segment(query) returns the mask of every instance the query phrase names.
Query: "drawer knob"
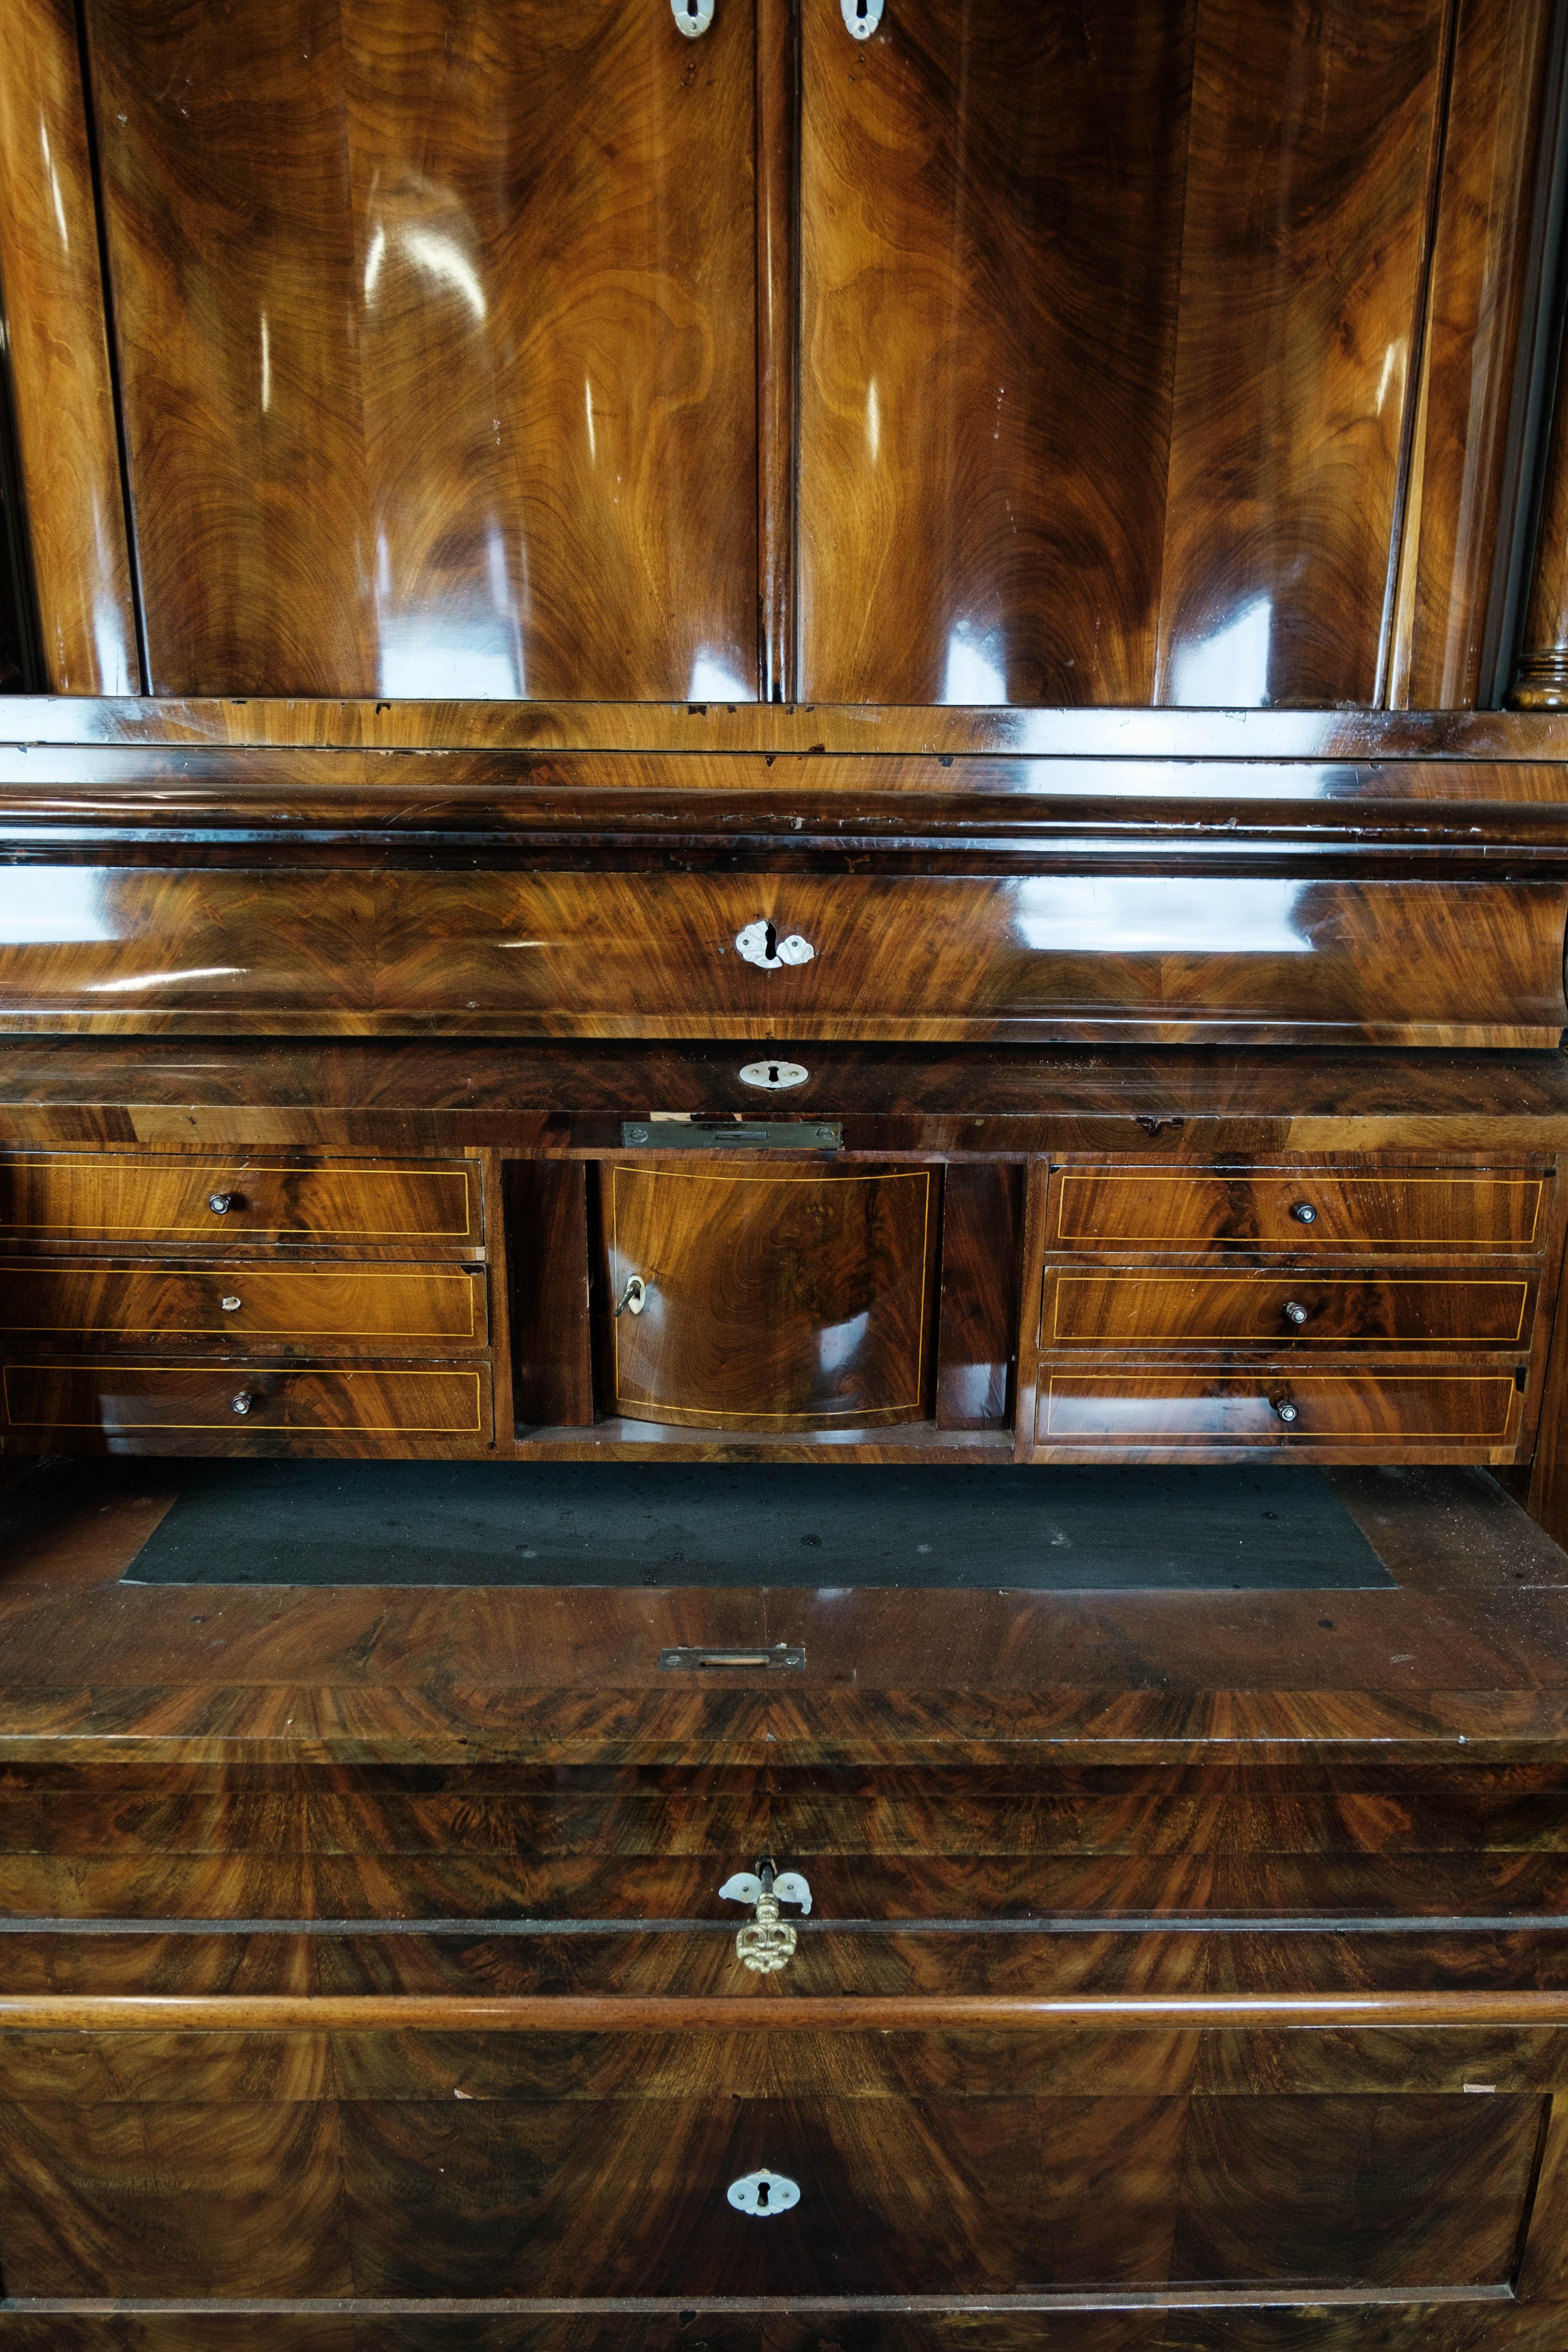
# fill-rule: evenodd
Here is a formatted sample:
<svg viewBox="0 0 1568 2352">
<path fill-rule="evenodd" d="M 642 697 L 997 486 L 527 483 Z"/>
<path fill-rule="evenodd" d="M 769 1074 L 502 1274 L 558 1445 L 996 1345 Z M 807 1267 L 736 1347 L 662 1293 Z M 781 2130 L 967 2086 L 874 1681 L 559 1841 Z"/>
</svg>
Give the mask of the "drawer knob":
<svg viewBox="0 0 1568 2352">
<path fill-rule="evenodd" d="M 779 940 L 773 921 L 761 919 L 747 925 L 736 935 L 734 945 L 742 960 L 760 968 L 770 970 L 804 965 L 813 960 L 816 949 L 803 937 L 795 933 Z"/>
<path fill-rule="evenodd" d="M 209 1195 L 207 1206 L 212 1213 L 218 1215 L 225 1215 L 240 1204 L 240 1196 L 235 1192 L 215 1192 Z"/>
<path fill-rule="evenodd" d="M 1310 1225 L 1316 1222 L 1318 1213 L 1314 1206 L 1310 1202 L 1301 1202 L 1292 1205 L 1289 1213 L 1294 1220 L 1304 1225 Z"/>
<path fill-rule="evenodd" d="M 232 1313 L 241 1309 L 243 1302 L 240 1297 L 231 1295 L 223 1297 L 220 1300 L 220 1306 L 223 1311 Z"/>
<path fill-rule="evenodd" d="M 1294 1326 L 1304 1326 L 1310 1318 L 1308 1308 L 1300 1303 L 1293 1299 L 1286 1302 L 1283 1310 L 1284 1318 Z"/>
<path fill-rule="evenodd" d="M 235 1395 L 231 1401 L 231 1412 L 237 1416 L 245 1416 L 249 1414 L 257 1400 L 248 1392 L 241 1391 Z"/>
<path fill-rule="evenodd" d="M 1287 1424 L 1292 1424 L 1299 1419 L 1299 1409 L 1289 1399 L 1273 1401 L 1273 1408 L 1280 1421 Z"/>
<path fill-rule="evenodd" d="M 731 2182 L 727 2191 L 728 2201 L 732 2208 L 753 2218 L 769 2218 L 791 2210 L 800 2202 L 801 2191 L 796 2182 L 766 2168 L 762 2168 Z"/>
</svg>

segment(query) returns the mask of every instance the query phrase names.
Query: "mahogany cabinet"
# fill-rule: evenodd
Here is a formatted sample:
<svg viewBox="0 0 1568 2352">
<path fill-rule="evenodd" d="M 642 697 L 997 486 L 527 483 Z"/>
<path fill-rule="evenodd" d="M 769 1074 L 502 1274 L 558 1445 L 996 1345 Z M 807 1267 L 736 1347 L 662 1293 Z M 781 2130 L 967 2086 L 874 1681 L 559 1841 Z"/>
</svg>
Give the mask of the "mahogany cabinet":
<svg viewBox="0 0 1568 2352">
<path fill-rule="evenodd" d="M 1568 14 L 1540 0 L 10 0 L 0 75 L 0 2352 L 1559 2352 L 1568 2327 L 1563 1843 L 1567 1498 L 1568 372 L 1561 370 Z M 1386 1570 L 1384 1584 L 1328 1592 L 840 1591 L 706 1590 L 172 1588 L 120 1580 L 192 1456 L 502 1464 L 797 1463 L 967 1465 L 1047 1497 L 1061 1465 L 1323 1470 Z M 813 1914 L 765 1918 L 769 1865 L 811 1881 Z"/>
</svg>

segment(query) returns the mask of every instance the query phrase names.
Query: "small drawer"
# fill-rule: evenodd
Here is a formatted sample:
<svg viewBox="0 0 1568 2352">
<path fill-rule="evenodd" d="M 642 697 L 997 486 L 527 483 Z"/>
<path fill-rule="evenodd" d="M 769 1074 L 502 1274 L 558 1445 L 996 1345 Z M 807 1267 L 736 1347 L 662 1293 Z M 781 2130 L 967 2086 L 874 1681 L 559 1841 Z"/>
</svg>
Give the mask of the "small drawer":
<svg viewBox="0 0 1568 2352">
<path fill-rule="evenodd" d="M 1134 1450 L 1197 1447 L 1332 1445 L 1335 1449 L 1406 1444 L 1417 1449 L 1504 1449 L 1517 1443 L 1524 1401 L 1510 1373 L 1441 1372 L 1359 1374 L 1351 1370 L 1302 1372 L 1292 1364 L 1227 1375 L 1164 1374 L 1131 1365 L 1089 1372 L 1069 1368 L 1042 1368 L 1037 1409 L 1037 1440 L 1040 1446 Z"/>
<path fill-rule="evenodd" d="M 246 1242 L 353 1243 L 444 1249 L 480 1241 L 481 1223 L 479 1171 L 460 1161 L 440 1164 L 358 1162 L 320 1165 L 74 1155 L 13 1159 L 0 1165 L 0 1232 L 39 1241 L 120 1241 L 135 1236 L 221 1248 Z"/>
<path fill-rule="evenodd" d="M 357 1342 L 383 1352 L 416 1345 L 422 1351 L 483 1349 L 488 1336 L 483 1274 L 457 1267 L 246 1265 L 153 1267 L 78 1261 L 64 1265 L 23 1260 L 0 1267 L 0 1332 L 44 1339 L 107 1340 L 119 1337 L 141 1346 L 263 1345 L 297 1353 L 319 1351 L 321 1341 Z"/>
<path fill-rule="evenodd" d="M 1283 1341 L 1514 1349 L 1528 1346 L 1534 1317 L 1536 1273 L 1460 1276 L 1421 1274 L 1321 1275 L 1308 1267 L 1290 1272 L 1133 1270 L 1076 1266 L 1046 1270 L 1040 1339 L 1042 1347 L 1279 1347 Z"/>
<path fill-rule="evenodd" d="M 273 1433 L 349 1433 L 482 1438 L 490 1433 L 489 1367 L 268 1369 L 253 1366 L 58 1364 L 7 1365 L 0 1378 L 6 1427 L 32 1432 L 100 1431 L 107 1439 L 134 1433 L 216 1433 L 237 1439 Z"/>
<path fill-rule="evenodd" d="M 1224 1172 L 1065 1171 L 1052 1178 L 1048 1197 L 1047 1246 L 1065 1251 L 1114 1249 L 1159 1251 L 1222 1248 L 1291 1253 L 1383 1249 L 1533 1251 L 1544 1243 L 1547 1184 L 1543 1177 L 1521 1171 L 1345 1172 L 1304 1169 L 1286 1171 Z"/>
</svg>

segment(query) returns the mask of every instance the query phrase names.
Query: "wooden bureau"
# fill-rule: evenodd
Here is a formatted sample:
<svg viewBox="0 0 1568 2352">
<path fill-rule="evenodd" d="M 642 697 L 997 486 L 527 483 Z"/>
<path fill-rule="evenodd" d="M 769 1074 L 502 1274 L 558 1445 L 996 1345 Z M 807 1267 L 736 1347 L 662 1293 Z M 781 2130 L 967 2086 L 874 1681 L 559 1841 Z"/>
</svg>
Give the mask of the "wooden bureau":
<svg viewBox="0 0 1568 2352">
<path fill-rule="evenodd" d="M 1565 1908 L 1568 1247 L 1568 5 L 1523 0 L 8 0 L 0 50 L 0 2352 L 1560 2352 L 1568 2336 Z M 743 1498 L 750 1465 L 828 1514 L 865 1480 L 974 1510 L 950 1589 L 766 1582 Z M 609 1501 L 680 1486 L 732 1497 L 712 1586 L 673 1539 L 623 1589 L 513 1584 L 537 1551 L 463 1552 L 464 1501 L 572 1488 L 577 1553 L 600 1567 Z M 985 1518 L 1092 1491 L 1186 1522 L 1203 1588 L 1139 1589 L 1130 1535 L 1091 1590 L 995 1590 Z M 171 1508 L 240 1486 L 319 1507 L 333 1585 L 247 1584 L 239 1538 L 194 1537 L 209 1585 L 125 1578 Z M 1195 1498 L 1265 1487 L 1321 1501 L 1350 1585 L 1252 1587 Z M 384 1564 L 397 1485 L 447 1499 L 414 1589 Z"/>
</svg>

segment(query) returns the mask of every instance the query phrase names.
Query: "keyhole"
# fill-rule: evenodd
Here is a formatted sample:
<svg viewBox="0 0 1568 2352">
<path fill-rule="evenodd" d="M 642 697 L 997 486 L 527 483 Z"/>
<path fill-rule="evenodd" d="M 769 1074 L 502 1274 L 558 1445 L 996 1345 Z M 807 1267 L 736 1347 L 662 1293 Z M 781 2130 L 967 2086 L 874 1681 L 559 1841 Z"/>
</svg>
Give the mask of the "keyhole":
<svg viewBox="0 0 1568 2352">
<path fill-rule="evenodd" d="M 776 959 L 777 937 L 775 926 L 770 919 L 765 924 L 765 953 L 770 963 Z"/>
<path fill-rule="evenodd" d="M 757 2184 L 756 2200 L 759 2210 L 765 2210 L 768 2203 L 770 2182 L 763 2180 Z"/>
<path fill-rule="evenodd" d="M 868 13 L 868 0 L 858 0 L 856 12 L 858 20 L 864 21 Z"/>
<path fill-rule="evenodd" d="M 778 1082 L 778 1066 L 774 1064 L 769 1064 L 768 1076 L 770 1084 L 776 1086 Z"/>
<path fill-rule="evenodd" d="M 689 20 L 695 21 L 699 14 L 699 0 L 686 0 L 686 12 Z M 862 0 L 862 8 L 865 4 Z"/>
</svg>

